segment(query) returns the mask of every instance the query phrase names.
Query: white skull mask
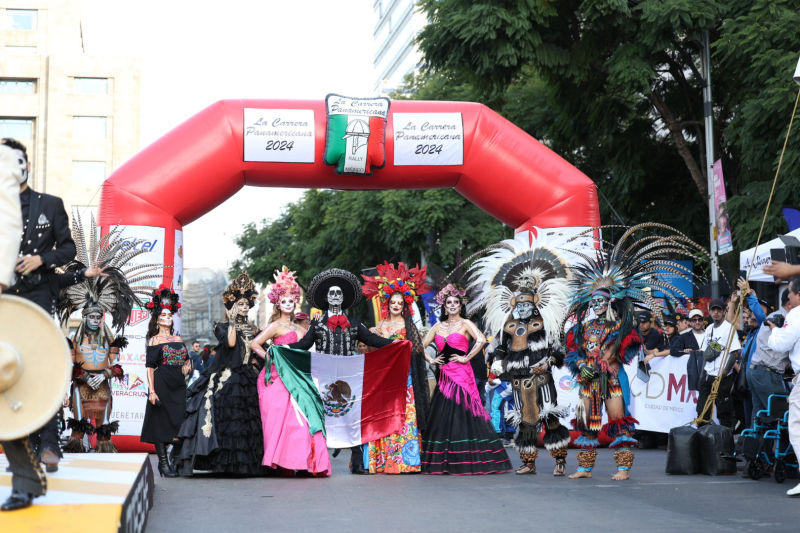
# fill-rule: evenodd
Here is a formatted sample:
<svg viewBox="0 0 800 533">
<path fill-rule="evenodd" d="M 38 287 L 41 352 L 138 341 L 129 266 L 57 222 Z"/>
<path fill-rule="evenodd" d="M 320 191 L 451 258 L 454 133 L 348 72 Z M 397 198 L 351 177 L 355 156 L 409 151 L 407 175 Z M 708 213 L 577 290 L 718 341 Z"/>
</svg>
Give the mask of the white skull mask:
<svg viewBox="0 0 800 533">
<path fill-rule="evenodd" d="M 342 289 L 338 286 L 331 286 L 328 291 L 327 296 L 327 301 L 330 306 L 341 306 L 343 303 L 343 293 Z"/>
</svg>

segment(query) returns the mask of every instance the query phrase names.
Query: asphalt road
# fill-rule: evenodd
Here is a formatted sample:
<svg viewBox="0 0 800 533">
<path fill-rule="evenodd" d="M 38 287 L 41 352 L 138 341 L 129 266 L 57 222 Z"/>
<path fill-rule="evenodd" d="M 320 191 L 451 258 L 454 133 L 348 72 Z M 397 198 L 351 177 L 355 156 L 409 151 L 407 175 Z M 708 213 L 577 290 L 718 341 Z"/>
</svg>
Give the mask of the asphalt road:
<svg viewBox="0 0 800 533">
<path fill-rule="evenodd" d="M 347 473 L 348 451 L 333 459 L 334 475 L 323 479 L 295 478 L 226 478 L 203 475 L 187 478 L 156 478 L 154 506 L 148 517 L 147 533 L 190 531 L 194 533 L 238 531 L 301 532 L 305 531 L 344 532 L 401 531 L 429 532 L 514 531 L 644 531 L 648 533 L 768 531 L 772 533 L 800 531 L 800 500 L 787 497 L 784 492 L 798 481 L 790 479 L 779 485 L 770 477 L 755 481 L 738 476 L 671 476 L 664 474 L 665 450 L 637 450 L 630 481 L 616 483 L 609 478 L 615 472 L 611 452 L 600 449 L 593 479 L 572 480 L 552 477 L 553 460 L 542 449 L 537 465 L 540 474 L 521 476 L 512 473 L 486 476 L 357 476 Z M 575 450 L 569 450 L 568 473 L 575 470 Z M 509 450 L 515 466 L 519 464 L 518 454 Z"/>
</svg>

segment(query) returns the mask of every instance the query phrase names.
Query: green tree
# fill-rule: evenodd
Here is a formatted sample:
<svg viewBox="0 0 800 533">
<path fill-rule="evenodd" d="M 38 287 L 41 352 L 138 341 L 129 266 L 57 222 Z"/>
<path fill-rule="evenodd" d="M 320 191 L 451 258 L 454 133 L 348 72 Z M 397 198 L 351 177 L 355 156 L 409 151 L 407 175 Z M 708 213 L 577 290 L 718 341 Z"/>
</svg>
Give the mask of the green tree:
<svg viewBox="0 0 800 533">
<path fill-rule="evenodd" d="M 796 1 L 778 0 L 692 2 L 688 0 L 559 0 L 476 1 L 472 0 L 421 0 L 420 5 L 430 22 L 417 39 L 425 60 L 425 72 L 411 81 L 410 88 L 435 100 L 437 89 L 445 98 L 459 93 L 483 101 L 559 153 L 595 180 L 601 194 L 601 214 L 606 223 L 618 222 L 616 214 L 627 223 L 651 220 L 674 224 L 701 242 L 707 242 L 706 180 L 700 59 L 702 32 L 708 29 L 711 41 L 716 155 L 722 159 L 729 190 L 728 208 L 737 246 L 751 246 L 766 202 L 767 182 L 775 167 L 797 87 L 789 79 L 798 54 L 797 35 L 800 17 Z M 799 203 L 797 181 L 800 140 L 796 135 L 789 146 L 778 204 Z M 768 231 L 785 230 L 779 216 L 771 216 Z"/>
<path fill-rule="evenodd" d="M 232 276 L 245 267 L 256 282 L 270 283 L 274 271 L 284 265 L 296 271 L 301 284 L 305 284 L 318 272 L 331 267 L 343 268 L 356 273 L 386 260 L 391 262 L 404 261 L 412 265 L 420 262 L 424 254 L 426 261 L 447 269 L 454 267 L 460 259 L 492 243 L 512 235 L 512 230 L 478 208 L 451 189 L 362 191 L 335 191 L 311 189 L 298 201 L 288 205 L 276 219 L 258 224 L 248 224 L 236 241 L 242 252 L 241 258 L 235 261 L 230 272 Z"/>
</svg>

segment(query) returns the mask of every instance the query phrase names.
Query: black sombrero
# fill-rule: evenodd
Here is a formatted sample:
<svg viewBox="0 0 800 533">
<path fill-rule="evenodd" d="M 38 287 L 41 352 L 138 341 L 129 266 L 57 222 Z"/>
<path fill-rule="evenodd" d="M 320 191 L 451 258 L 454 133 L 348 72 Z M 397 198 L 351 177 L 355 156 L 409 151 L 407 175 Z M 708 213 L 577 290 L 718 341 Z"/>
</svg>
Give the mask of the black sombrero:
<svg viewBox="0 0 800 533">
<path fill-rule="evenodd" d="M 331 286 L 339 286 L 343 292 L 343 300 L 342 309 L 347 309 L 359 302 L 362 296 L 361 285 L 357 277 L 350 272 L 342 269 L 335 268 L 331 268 L 316 275 L 309 283 L 306 296 L 312 306 L 324 311 L 328 309 L 327 294 Z"/>
</svg>

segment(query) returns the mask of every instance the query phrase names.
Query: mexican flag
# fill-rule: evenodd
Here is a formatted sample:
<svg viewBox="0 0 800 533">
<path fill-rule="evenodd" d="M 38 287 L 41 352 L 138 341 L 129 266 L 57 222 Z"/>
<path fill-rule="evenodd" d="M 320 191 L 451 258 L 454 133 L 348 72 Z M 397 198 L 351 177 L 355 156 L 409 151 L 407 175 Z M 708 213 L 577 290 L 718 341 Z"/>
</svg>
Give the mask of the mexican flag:
<svg viewBox="0 0 800 533">
<path fill-rule="evenodd" d="M 411 354 L 411 341 L 393 343 L 370 353 L 351 356 L 338 356 L 289 348 L 284 346 L 271 346 L 270 354 L 283 383 L 308 420 L 311 435 L 323 430 L 330 448 L 346 448 L 358 445 L 398 432 L 402 427 Z"/>
<path fill-rule="evenodd" d="M 323 158 L 324 164 L 335 165 L 337 173 L 344 173 L 368 175 L 373 168 L 383 167 L 385 163 L 385 130 L 390 100 L 386 98 L 352 98 L 329 94 L 326 99 L 327 113 L 326 143 Z"/>
</svg>

